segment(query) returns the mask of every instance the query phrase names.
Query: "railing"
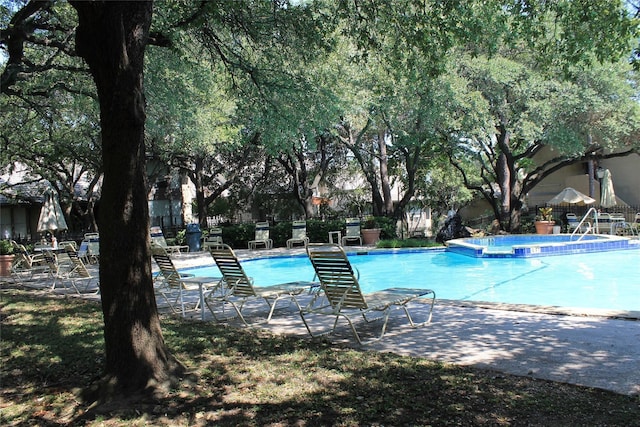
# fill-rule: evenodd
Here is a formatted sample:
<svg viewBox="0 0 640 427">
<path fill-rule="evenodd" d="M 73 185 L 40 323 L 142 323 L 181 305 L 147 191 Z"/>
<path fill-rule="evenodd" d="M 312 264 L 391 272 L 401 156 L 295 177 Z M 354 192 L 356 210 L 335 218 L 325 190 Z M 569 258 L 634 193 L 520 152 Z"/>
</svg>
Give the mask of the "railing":
<svg viewBox="0 0 640 427">
<path fill-rule="evenodd" d="M 582 218 L 578 225 L 575 229 L 571 234 L 571 241 L 572 241 L 577 232 L 581 230 L 583 225 L 588 217 L 590 213 L 594 213 L 595 224 L 595 228 L 589 225 L 583 233 L 580 236 L 577 241 L 580 241 L 587 234 L 593 231 L 593 229 L 598 229 L 598 211 L 594 208 L 592 206 Z"/>
</svg>

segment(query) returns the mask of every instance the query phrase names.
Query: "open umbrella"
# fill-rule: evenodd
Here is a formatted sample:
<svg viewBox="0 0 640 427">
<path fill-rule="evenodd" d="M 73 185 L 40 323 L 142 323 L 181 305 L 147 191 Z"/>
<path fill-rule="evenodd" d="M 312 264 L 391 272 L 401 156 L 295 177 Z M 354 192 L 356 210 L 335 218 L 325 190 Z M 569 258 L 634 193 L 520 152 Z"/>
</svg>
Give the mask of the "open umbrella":
<svg viewBox="0 0 640 427">
<path fill-rule="evenodd" d="M 601 195 L 600 206 L 607 208 L 615 206 L 617 203 L 611 176 L 610 170 L 606 169 L 602 180 L 601 189 Z"/>
<path fill-rule="evenodd" d="M 594 203 L 596 200 L 570 187 L 567 187 L 554 197 L 548 201 L 548 204 L 555 205 L 570 205 L 572 204 L 581 206 Z"/>
<path fill-rule="evenodd" d="M 54 190 L 50 188 L 43 192 L 44 202 L 40 214 L 37 227 L 37 232 L 54 231 L 58 230 L 62 231 L 68 229 L 66 221 Z"/>
</svg>

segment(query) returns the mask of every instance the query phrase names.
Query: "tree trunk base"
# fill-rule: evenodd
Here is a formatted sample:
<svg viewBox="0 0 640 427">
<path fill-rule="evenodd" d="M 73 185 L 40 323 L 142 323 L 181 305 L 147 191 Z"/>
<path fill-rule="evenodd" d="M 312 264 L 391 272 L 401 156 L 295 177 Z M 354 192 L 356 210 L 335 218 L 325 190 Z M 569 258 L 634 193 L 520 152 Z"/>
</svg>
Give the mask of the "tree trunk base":
<svg viewBox="0 0 640 427">
<path fill-rule="evenodd" d="M 131 402 L 144 401 L 150 398 L 156 398 L 165 394 L 171 389 L 187 383 L 197 383 L 197 378 L 192 374 L 188 373 L 186 367 L 172 357 L 160 374 L 161 378 L 145 378 L 141 377 L 130 379 L 125 383 L 118 379 L 116 375 L 106 375 L 88 387 L 80 391 L 79 396 L 83 401 L 91 405 L 91 410 L 102 412 L 111 412 L 119 408 L 123 401 Z"/>
</svg>

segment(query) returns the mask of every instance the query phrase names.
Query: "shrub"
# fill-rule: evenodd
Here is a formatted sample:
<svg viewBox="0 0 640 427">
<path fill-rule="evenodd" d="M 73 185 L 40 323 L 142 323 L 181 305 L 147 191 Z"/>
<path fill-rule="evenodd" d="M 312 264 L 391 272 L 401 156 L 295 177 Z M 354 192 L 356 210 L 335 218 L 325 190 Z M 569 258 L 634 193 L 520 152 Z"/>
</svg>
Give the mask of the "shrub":
<svg viewBox="0 0 640 427">
<path fill-rule="evenodd" d="M 243 249 L 247 248 L 247 242 L 254 239 L 255 235 L 255 224 L 251 223 L 243 223 L 241 224 L 225 225 L 221 227 L 223 232 L 223 242 L 235 249 Z M 331 220 L 321 220 L 311 219 L 307 221 L 307 235 L 312 243 L 328 243 L 328 233 L 331 231 L 342 231 L 343 235 L 345 234 L 345 219 Z M 270 225 L 270 236 L 273 241 L 275 247 L 285 247 L 287 239 L 291 238 L 292 221 L 284 221 Z M 376 217 L 372 219 L 375 223 L 375 228 L 381 228 L 381 239 L 394 239 L 397 237 L 396 232 L 396 223 L 394 219 L 383 217 Z M 208 234 L 208 230 L 203 230 L 203 236 Z"/>
<path fill-rule="evenodd" d="M 377 243 L 376 247 L 381 248 L 401 248 L 424 247 L 441 247 L 443 244 L 438 243 L 431 239 L 419 238 L 412 238 L 410 239 L 394 239 L 382 240 Z"/>
<path fill-rule="evenodd" d="M 0 240 L 0 255 L 9 255 L 13 254 L 14 249 L 12 244 L 11 241 L 7 240 Z"/>
</svg>

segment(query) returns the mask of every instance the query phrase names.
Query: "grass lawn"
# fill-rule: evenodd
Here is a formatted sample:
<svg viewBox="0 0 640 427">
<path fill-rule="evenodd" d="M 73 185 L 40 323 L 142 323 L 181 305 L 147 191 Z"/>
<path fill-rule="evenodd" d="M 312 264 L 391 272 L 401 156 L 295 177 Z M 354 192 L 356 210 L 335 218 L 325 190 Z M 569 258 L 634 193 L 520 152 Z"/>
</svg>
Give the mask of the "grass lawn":
<svg viewBox="0 0 640 427">
<path fill-rule="evenodd" d="M 424 359 L 342 348 L 323 341 L 275 336 L 268 333 L 170 317 L 163 317 L 163 332 L 169 347 L 196 377 L 194 381 L 185 380 L 180 387 L 163 395 L 136 401 L 121 401 L 95 408 L 81 400 L 79 390 L 99 378 L 103 362 L 102 319 L 99 304 L 16 289 L 0 290 L 1 349 L 0 424 L 4 426 L 36 425 L 41 426 L 83 425 L 92 426 L 200 426 L 211 425 L 234 426 L 263 426 L 458 425 L 623 426 L 640 425 L 640 396 L 625 396 L 605 391 L 475 369 L 437 363 Z"/>
</svg>

